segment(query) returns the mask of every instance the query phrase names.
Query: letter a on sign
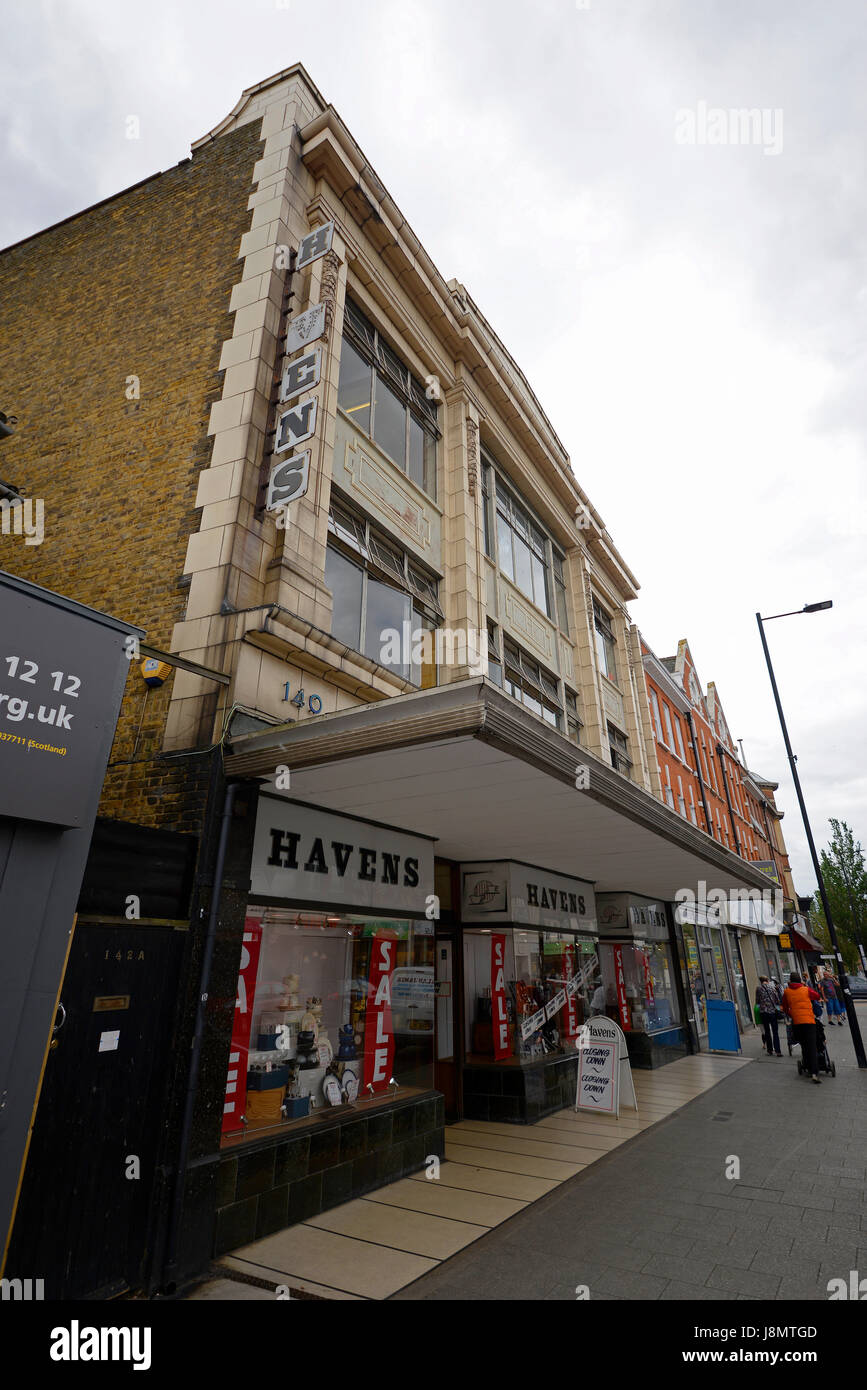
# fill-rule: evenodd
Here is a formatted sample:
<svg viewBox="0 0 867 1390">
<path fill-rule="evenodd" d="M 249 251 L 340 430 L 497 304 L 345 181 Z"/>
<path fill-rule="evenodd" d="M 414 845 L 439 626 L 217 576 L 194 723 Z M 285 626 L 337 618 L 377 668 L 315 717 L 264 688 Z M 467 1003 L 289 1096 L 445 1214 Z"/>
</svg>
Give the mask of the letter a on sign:
<svg viewBox="0 0 867 1390">
<path fill-rule="evenodd" d="M 509 1030 L 506 1003 L 505 974 L 505 934 L 496 933 L 491 935 L 491 989 L 493 1040 L 494 1055 L 496 1060 L 510 1055 Z"/>
</svg>

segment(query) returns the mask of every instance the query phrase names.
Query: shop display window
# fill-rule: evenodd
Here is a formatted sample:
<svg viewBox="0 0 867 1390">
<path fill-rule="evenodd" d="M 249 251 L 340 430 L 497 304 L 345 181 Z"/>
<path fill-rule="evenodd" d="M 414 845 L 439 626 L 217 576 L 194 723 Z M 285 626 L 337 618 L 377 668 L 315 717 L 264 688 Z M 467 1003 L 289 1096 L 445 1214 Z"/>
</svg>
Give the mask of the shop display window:
<svg viewBox="0 0 867 1390">
<path fill-rule="evenodd" d="M 262 1135 L 263 1131 L 307 1123 L 352 1108 L 364 1109 L 433 1089 L 434 985 L 434 923 L 427 921 L 384 919 L 251 907 L 246 918 L 223 1119 L 223 1145 Z"/>
<path fill-rule="evenodd" d="M 681 1019 L 671 948 L 668 941 L 654 940 L 639 945 L 633 942 L 601 943 L 601 973 L 605 1002 L 605 1013 L 620 1024 L 624 1031 L 655 1033 L 679 1026 Z"/>
<path fill-rule="evenodd" d="M 595 1013 L 601 1012 L 599 962 L 595 940 L 567 933 L 505 927 L 500 930 L 468 929 L 463 932 L 467 1061 L 519 1065 L 554 1056 L 562 1056 L 573 1050 L 580 1026 Z M 502 958 L 502 974 L 497 972 Z"/>
</svg>

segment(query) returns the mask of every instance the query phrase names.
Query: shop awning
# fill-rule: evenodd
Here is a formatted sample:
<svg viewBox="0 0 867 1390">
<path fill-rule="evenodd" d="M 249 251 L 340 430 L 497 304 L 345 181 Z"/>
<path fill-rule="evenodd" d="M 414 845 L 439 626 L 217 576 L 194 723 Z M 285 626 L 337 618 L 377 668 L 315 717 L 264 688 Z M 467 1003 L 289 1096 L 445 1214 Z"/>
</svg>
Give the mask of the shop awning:
<svg viewBox="0 0 867 1390">
<path fill-rule="evenodd" d="M 827 949 L 813 936 L 805 930 L 798 930 L 789 927 L 788 934 L 792 942 L 792 949 L 808 952 L 822 953 Z"/>
<path fill-rule="evenodd" d="M 233 740 L 226 757 L 227 774 L 236 777 L 273 780 L 279 764 L 289 767 L 292 781 L 286 797 L 436 838 L 436 854 L 459 861 L 512 859 L 594 882 L 598 891 L 629 891 L 666 900 L 704 880 L 708 889 L 752 888 L 773 889 L 773 882 L 593 755 L 534 718 L 484 678 L 469 680 L 262 730 Z M 576 790 L 576 766 L 589 767 L 589 789 Z"/>
</svg>

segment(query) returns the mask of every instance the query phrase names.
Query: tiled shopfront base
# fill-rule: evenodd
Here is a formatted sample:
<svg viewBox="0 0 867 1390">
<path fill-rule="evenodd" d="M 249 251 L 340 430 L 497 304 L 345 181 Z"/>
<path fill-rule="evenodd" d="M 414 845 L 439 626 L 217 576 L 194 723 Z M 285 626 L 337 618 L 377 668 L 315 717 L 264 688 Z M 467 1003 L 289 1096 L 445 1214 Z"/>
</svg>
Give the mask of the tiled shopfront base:
<svg viewBox="0 0 867 1390">
<path fill-rule="evenodd" d="M 578 1054 L 560 1059 L 521 1066 L 466 1066 L 463 1073 L 464 1118 L 530 1124 L 573 1103 L 577 1081 Z"/>
<path fill-rule="evenodd" d="M 254 1142 L 221 1158 L 218 1173 L 217 1221 L 214 1254 L 218 1255 L 307 1219 L 422 1168 L 428 1155 L 444 1155 L 444 1102 L 441 1096 L 431 1094 L 364 1115 L 360 1110 L 287 1138 Z"/>
<path fill-rule="evenodd" d="M 527 1065 L 466 1065 L 463 1074 L 464 1115 L 467 1119 L 529 1124 L 574 1104 L 577 1083 L 578 1053 L 558 1059 L 550 1059 Z M 646 1070 L 657 1068 L 689 1053 L 682 1029 L 672 1029 L 661 1035 L 627 1034 L 630 1063 L 634 1069 Z"/>
</svg>

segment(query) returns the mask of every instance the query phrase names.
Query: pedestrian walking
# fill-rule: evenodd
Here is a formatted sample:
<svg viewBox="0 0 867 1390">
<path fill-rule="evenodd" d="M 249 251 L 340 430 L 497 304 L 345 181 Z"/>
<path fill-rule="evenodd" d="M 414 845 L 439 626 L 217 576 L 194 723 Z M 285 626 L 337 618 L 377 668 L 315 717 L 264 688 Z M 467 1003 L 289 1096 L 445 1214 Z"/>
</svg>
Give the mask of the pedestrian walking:
<svg viewBox="0 0 867 1390">
<path fill-rule="evenodd" d="M 760 1016 L 763 1032 L 763 1044 L 769 1056 L 781 1056 L 778 1023 L 778 1014 L 781 1004 L 781 997 L 778 986 L 766 976 L 760 976 L 759 984 L 756 990 L 755 1002 Z"/>
<path fill-rule="evenodd" d="M 824 999 L 827 1012 L 829 1025 L 837 1024 L 842 1027 L 844 1023 L 845 1008 L 842 1001 L 842 992 L 837 977 L 827 971 L 822 979 L 820 987 Z"/>
<path fill-rule="evenodd" d="M 791 1019 L 795 1041 L 800 1044 L 801 1048 L 803 1066 L 815 1084 L 822 1084 L 818 1075 L 818 1057 L 817 1024 L 813 1006 L 814 1002 L 821 1003 L 821 997 L 817 991 L 808 985 L 796 973 L 792 973 L 787 987 L 783 994 L 782 1003 L 783 1012 Z"/>
</svg>

